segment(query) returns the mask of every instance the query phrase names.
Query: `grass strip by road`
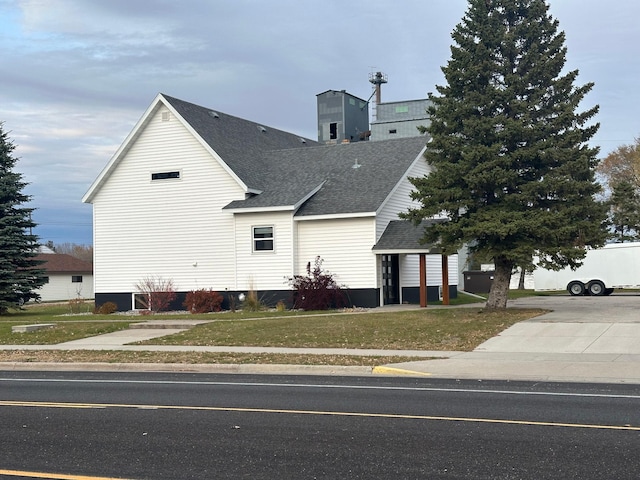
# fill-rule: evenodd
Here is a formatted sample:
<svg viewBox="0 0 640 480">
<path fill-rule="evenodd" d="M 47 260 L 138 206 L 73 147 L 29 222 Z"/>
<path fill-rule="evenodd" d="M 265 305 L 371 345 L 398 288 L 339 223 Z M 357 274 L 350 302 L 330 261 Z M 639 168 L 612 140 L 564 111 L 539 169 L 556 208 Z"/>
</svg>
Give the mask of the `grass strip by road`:
<svg viewBox="0 0 640 480">
<path fill-rule="evenodd" d="M 352 366 L 368 366 L 373 367 L 388 364 L 424 360 L 429 359 L 424 357 L 390 356 L 321 355 L 272 354 L 217 353 L 199 352 L 162 352 L 146 351 L 142 352 L 112 351 L 92 351 L 86 350 L 68 351 L 48 350 L 39 351 L 13 350 L 11 351 L 0 351 L 0 362 L 10 362 L 33 363 L 37 362 L 58 363 L 104 363 L 108 364 L 125 363 L 166 364 L 181 364 L 185 365 L 206 364 L 210 365 L 219 364 L 247 365 L 251 364 L 278 365 L 297 365 Z"/>
</svg>

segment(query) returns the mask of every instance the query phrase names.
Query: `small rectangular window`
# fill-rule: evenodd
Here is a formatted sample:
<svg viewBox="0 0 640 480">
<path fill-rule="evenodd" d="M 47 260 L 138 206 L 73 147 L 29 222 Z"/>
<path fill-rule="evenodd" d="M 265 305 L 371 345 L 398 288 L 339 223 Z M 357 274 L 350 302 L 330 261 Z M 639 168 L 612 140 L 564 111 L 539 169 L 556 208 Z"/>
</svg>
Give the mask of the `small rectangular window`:
<svg viewBox="0 0 640 480">
<path fill-rule="evenodd" d="M 83 277 L 80 275 L 76 275 L 78 276 L 72 276 L 72 283 L 82 283 L 83 281 Z"/>
<path fill-rule="evenodd" d="M 389 132 L 389 134 L 395 134 L 397 133 L 397 129 L 390 129 Z"/>
<path fill-rule="evenodd" d="M 274 251 L 274 242 L 273 227 L 266 227 L 262 226 L 260 227 L 253 227 L 253 250 L 257 252 L 258 251 Z"/>
<path fill-rule="evenodd" d="M 180 177 L 180 172 L 178 171 L 171 171 L 169 172 L 164 172 L 152 173 L 151 175 L 151 179 L 154 180 L 175 179 L 179 179 Z"/>
<path fill-rule="evenodd" d="M 150 305 L 149 296 L 146 294 L 135 293 L 137 294 L 133 294 L 133 306 L 134 310 L 146 310 L 150 309 Z"/>
</svg>

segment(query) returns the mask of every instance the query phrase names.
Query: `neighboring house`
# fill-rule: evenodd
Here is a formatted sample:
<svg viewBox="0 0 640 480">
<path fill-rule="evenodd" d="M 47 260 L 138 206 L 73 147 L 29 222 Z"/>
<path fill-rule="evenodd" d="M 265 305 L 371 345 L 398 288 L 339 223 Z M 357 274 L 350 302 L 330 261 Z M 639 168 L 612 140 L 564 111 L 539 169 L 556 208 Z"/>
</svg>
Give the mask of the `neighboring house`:
<svg viewBox="0 0 640 480">
<path fill-rule="evenodd" d="M 92 264 L 81 260 L 68 254 L 46 253 L 41 253 L 37 255 L 36 259 L 43 262 L 40 268 L 44 269 L 46 273 L 47 281 L 38 291 L 41 297 L 41 301 L 58 301 L 78 298 L 89 299 L 94 298 L 93 289 L 93 273 Z"/>
<path fill-rule="evenodd" d="M 180 295 L 194 289 L 211 288 L 228 297 L 253 289 L 268 303 L 291 300 L 291 290 L 287 280 L 297 274 L 305 274 L 307 265 L 320 255 L 324 266 L 347 291 L 351 305 L 369 307 L 412 300 L 420 286 L 419 253 L 428 253 L 430 246 L 415 249 L 415 231 L 411 236 L 411 249 L 404 249 L 401 242 L 378 252 L 374 248 L 384 236 L 386 227 L 411 205 L 409 177 L 426 175 L 429 169 L 422 155 L 427 139 L 423 136 L 376 142 L 367 141 L 325 146 L 299 136 L 159 94 L 82 199 L 94 207 L 94 261 L 96 306 L 111 300 L 123 311 L 136 306 L 136 285 L 146 278 L 171 279 Z M 449 279 L 450 291 L 455 296 L 457 281 L 457 256 L 453 256 Z M 428 298 L 437 298 L 442 280 L 428 276 Z M 440 255 L 431 255 L 434 265 L 440 265 Z"/>
</svg>

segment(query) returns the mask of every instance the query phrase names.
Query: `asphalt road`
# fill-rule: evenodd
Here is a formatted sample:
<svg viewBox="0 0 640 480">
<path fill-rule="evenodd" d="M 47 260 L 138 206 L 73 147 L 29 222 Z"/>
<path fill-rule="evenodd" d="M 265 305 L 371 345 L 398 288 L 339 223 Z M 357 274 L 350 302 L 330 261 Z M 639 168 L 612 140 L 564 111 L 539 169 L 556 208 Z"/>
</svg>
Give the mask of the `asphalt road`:
<svg viewBox="0 0 640 480">
<path fill-rule="evenodd" d="M 0 478 L 57 478 L 90 480 L 96 478 L 163 479 L 438 479 L 636 479 L 640 467 L 640 386 L 458 381 L 413 378 L 258 376 L 136 373 L 0 372 Z"/>
</svg>

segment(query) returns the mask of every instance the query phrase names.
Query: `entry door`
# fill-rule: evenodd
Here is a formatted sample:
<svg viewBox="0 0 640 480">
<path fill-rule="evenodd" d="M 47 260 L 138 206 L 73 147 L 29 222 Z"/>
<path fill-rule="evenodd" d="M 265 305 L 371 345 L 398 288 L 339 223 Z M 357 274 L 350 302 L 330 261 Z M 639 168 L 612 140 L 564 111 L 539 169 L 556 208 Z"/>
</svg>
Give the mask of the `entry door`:
<svg viewBox="0 0 640 480">
<path fill-rule="evenodd" d="M 382 255 L 382 274 L 383 296 L 383 305 L 394 304 L 400 304 L 399 273 L 399 255 Z"/>
</svg>

